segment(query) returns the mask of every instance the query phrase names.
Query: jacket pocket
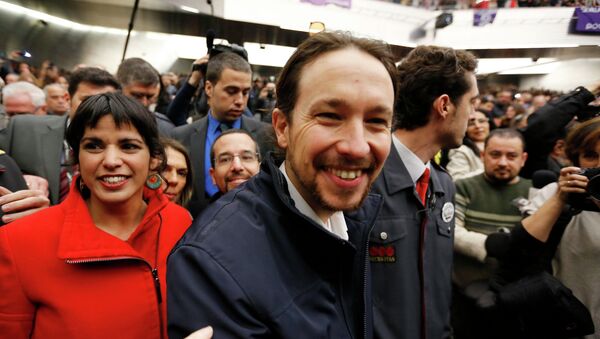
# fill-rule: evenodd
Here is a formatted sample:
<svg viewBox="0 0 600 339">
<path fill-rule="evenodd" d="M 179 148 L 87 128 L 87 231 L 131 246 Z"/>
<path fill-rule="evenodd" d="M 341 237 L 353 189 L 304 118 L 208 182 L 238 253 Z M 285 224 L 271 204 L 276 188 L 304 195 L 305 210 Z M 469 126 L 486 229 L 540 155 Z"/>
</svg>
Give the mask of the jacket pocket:
<svg viewBox="0 0 600 339">
<path fill-rule="evenodd" d="M 407 225 L 415 223 L 415 221 L 405 217 L 387 217 L 385 218 L 377 219 L 370 234 L 370 242 L 374 244 L 387 245 L 405 237 L 407 232 Z"/>
</svg>

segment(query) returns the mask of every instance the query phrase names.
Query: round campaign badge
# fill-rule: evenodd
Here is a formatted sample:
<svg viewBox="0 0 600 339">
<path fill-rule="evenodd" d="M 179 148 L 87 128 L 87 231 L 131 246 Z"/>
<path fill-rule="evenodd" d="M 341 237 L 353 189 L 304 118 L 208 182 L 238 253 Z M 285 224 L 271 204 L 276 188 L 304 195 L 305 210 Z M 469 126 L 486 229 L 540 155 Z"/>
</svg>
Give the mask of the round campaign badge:
<svg viewBox="0 0 600 339">
<path fill-rule="evenodd" d="M 443 205 L 442 212 L 442 217 L 443 221 L 447 223 L 451 221 L 454 216 L 455 209 L 453 203 L 449 202 L 447 202 Z"/>
</svg>

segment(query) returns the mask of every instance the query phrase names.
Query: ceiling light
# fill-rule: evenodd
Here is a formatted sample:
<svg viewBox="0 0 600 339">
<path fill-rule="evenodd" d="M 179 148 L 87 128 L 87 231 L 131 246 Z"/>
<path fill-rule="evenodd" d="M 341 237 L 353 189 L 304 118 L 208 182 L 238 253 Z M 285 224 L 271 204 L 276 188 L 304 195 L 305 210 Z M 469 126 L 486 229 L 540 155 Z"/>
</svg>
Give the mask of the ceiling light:
<svg viewBox="0 0 600 339">
<path fill-rule="evenodd" d="M 191 7 L 182 5 L 180 6 L 179 6 L 181 10 L 197 14 L 200 13 L 200 12 L 201 11 L 196 8 Z"/>
</svg>

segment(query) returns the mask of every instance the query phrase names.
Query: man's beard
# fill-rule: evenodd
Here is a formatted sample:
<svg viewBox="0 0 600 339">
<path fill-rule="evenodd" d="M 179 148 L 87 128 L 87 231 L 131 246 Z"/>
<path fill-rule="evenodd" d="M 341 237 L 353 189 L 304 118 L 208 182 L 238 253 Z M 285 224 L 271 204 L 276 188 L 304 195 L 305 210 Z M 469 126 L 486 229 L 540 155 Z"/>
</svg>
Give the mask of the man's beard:
<svg viewBox="0 0 600 339">
<path fill-rule="evenodd" d="M 362 169 L 362 173 L 366 174 L 368 182 L 366 189 L 363 191 L 359 201 L 348 206 L 336 206 L 332 203 L 327 201 L 321 189 L 317 183 L 316 176 L 311 178 L 305 178 L 305 175 L 300 175 L 300 173 L 295 167 L 295 162 L 290 158 L 290 169 L 294 172 L 295 176 L 299 181 L 304 190 L 310 195 L 310 199 L 321 208 L 329 212 L 333 213 L 338 211 L 349 212 L 357 210 L 362 205 L 368 194 L 374 181 L 373 177 L 375 168 L 377 168 L 376 160 L 371 155 L 371 159 L 362 159 L 357 161 L 353 161 L 340 157 L 332 161 L 327 159 L 323 154 L 315 158 L 313 167 L 318 171 L 325 171 L 325 167 L 335 167 L 334 164 L 340 168 L 358 167 Z M 356 191 L 356 189 L 346 189 L 346 194 L 352 196 Z M 341 193 L 342 198 L 338 195 L 339 200 L 344 201 L 343 197 L 345 193 Z"/>
</svg>

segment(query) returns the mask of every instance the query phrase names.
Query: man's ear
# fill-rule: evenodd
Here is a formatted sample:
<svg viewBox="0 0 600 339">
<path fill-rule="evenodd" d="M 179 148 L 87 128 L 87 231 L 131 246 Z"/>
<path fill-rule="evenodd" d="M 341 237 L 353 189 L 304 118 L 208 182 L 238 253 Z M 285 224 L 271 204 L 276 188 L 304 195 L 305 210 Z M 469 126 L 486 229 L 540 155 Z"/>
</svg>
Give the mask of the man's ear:
<svg viewBox="0 0 600 339">
<path fill-rule="evenodd" d="M 521 167 L 523 167 L 524 166 L 526 161 L 528 157 L 528 153 L 527 152 L 523 152 L 522 159 Z"/>
<path fill-rule="evenodd" d="M 445 120 L 449 115 L 451 108 L 453 105 L 448 95 L 447 94 L 443 94 L 438 97 L 433 101 L 432 108 L 434 115 L 435 116 L 440 119 Z"/>
<path fill-rule="evenodd" d="M 288 141 L 289 135 L 289 123 L 287 118 L 283 112 L 279 108 L 275 108 L 272 113 L 272 124 L 276 134 L 277 140 L 279 147 L 284 148 L 282 149 L 287 149 L 289 140 Z"/>
<path fill-rule="evenodd" d="M 204 88 L 207 98 L 212 98 L 213 90 L 213 84 L 208 80 L 206 80 L 205 83 Z"/>
<path fill-rule="evenodd" d="M 217 184 L 215 178 L 214 173 L 215 171 L 213 167 L 210 167 L 209 169 L 209 173 L 211 177 L 212 181 L 212 182 L 215 186 Z"/>
</svg>

